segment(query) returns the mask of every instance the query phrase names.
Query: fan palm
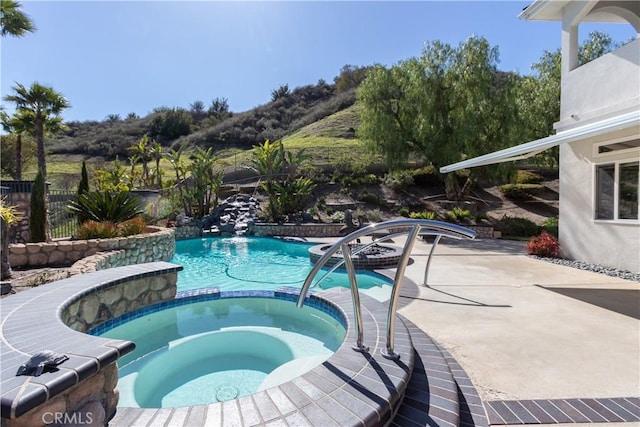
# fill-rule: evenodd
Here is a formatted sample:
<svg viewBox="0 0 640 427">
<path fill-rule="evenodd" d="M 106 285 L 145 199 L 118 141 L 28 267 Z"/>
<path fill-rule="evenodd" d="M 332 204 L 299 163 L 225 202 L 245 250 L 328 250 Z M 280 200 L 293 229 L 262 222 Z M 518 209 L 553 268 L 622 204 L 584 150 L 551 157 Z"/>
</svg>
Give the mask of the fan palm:
<svg viewBox="0 0 640 427">
<path fill-rule="evenodd" d="M 45 130 L 49 133 L 54 133 L 62 129 L 62 120 L 59 116 L 62 111 L 70 107 L 70 105 L 63 95 L 55 91 L 53 88 L 35 82 L 28 88 L 19 83 L 12 87 L 16 94 L 5 96 L 5 101 L 15 102 L 19 113 L 29 114 L 33 114 L 34 127 L 34 131 L 37 147 L 38 168 L 46 179 L 46 162 L 44 144 L 44 138 Z"/>
<path fill-rule="evenodd" d="M 17 111 L 11 118 L 4 112 L 2 112 L 0 119 L 2 123 L 3 130 L 10 133 L 15 134 L 16 138 L 15 155 L 15 167 L 14 180 L 22 180 L 22 165 L 23 161 L 22 156 L 22 137 L 24 133 L 32 133 L 34 128 L 34 116 L 31 112 L 25 111 Z"/>
<path fill-rule="evenodd" d="M 36 28 L 30 18 L 19 9 L 21 4 L 13 0 L 0 0 L 0 35 L 4 37 L 8 35 L 19 37 L 23 36 L 29 32 L 33 32 Z"/>
</svg>

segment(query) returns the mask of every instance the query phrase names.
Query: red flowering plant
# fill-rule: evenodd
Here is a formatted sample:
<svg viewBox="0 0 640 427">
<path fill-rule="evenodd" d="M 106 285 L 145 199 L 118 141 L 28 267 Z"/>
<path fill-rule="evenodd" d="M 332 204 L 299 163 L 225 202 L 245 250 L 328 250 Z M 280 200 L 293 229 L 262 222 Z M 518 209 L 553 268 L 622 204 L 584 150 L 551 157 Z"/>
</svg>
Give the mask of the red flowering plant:
<svg viewBox="0 0 640 427">
<path fill-rule="evenodd" d="M 545 231 L 544 231 L 539 235 L 531 238 L 527 245 L 527 253 L 530 255 L 534 255 L 542 257 L 560 258 L 560 245 L 553 235 Z"/>
</svg>

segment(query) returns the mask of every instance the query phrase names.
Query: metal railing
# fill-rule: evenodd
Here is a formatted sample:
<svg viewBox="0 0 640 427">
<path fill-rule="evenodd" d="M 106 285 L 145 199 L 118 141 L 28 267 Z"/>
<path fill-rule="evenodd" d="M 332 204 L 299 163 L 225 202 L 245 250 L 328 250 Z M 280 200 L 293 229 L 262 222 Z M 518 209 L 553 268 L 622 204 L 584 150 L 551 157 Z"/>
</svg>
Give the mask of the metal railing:
<svg viewBox="0 0 640 427">
<path fill-rule="evenodd" d="M 65 190 L 49 190 L 48 195 L 48 216 L 51 238 L 65 238 L 72 237 L 77 231 L 79 226 L 76 216 L 68 211 L 67 204 L 76 198 L 76 192 Z"/>
<path fill-rule="evenodd" d="M 426 236 L 430 235 L 435 236 L 425 268 L 424 285 L 426 286 L 430 264 L 435 248 L 443 236 L 456 239 L 473 239 L 476 235 L 475 231 L 457 225 L 439 221 L 416 219 L 398 219 L 370 225 L 355 231 L 340 239 L 327 249 L 308 274 L 300 291 L 297 306 L 302 307 L 309 290 L 313 283 L 314 279 L 321 269 L 338 251 L 342 251 L 343 259 L 335 265 L 315 283 L 317 285 L 338 267 L 344 264 L 349 278 L 355 322 L 356 342 L 352 348 L 357 351 L 364 352 L 368 351 L 368 347 L 363 343 L 363 331 L 360 298 L 352 256 L 379 242 L 389 240 L 395 237 L 407 234 L 402 253 L 397 265 L 389 303 L 386 333 L 386 343 L 385 348 L 381 350 L 383 356 L 390 359 L 397 359 L 401 356 L 394 352 L 394 335 L 397 306 L 400 293 L 400 289 L 406 268 L 416 239 L 419 235 Z M 407 229 L 380 237 L 371 243 L 357 248 L 352 253 L 349 243 L 364 236 L 383 230 L 392 230 L 399 228 Z"/>
</svg>

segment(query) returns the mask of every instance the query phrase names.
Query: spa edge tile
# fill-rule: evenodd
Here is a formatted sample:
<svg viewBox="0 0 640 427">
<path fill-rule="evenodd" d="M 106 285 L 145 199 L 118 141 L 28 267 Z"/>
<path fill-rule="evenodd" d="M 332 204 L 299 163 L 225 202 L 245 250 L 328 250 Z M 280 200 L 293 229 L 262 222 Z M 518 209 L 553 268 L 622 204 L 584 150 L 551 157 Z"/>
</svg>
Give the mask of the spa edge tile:
<svg viewBox="0 0 640 427">
<path fill-rule="evenodd" d="M 279 388 L 276 387 L 265 390 L 281 414 L 286 414 L 293 411 L 297 409 L 297 407 Z"/>
<path fill-rule="evenodd" d="M 296 407 L 296 408 L 300 408 L 311 403 L 311 399 L 291 381 L 279 385 L 278 387 Z"/>
<path fill-rule="evenodd" d="M 238 399 L 238 405 L 240 409 L 243 425 L 248 426 L 253 426 L 261 424 L 262 420 L 256 407 L 253 401 L 250 396 L 245 396 Z M 201 423 L 197 425 L 201 425 Z"/>
<path fill-rule="evenodd" d="M 222 405 L 219 403 L 213 403 L 206 406 L 205 420 L 203 426 L 212 427 L 222 426 Z"/>
<path fill-rule="evenodd" d="M 312 383 L 301 376 L 300 377 L 294 378 L 291 382 L 295 385 L 306 395 L 313 401 L 320 398 L 325 396 L 327 394 L 317 387 Z"/>
<path fill-rule="evenodd" d="M 18 417 L 33 408 L 46 401 L 47 397 L 47 392 L 46 388 L 40 385 L 32 384 L 25 384 L 10 390 L 3 389 L 2 394 L 0 397 L 0 407 L 4 418 L 14 417 Z M 6 417 L 5 414 L 11 415 Z"/>
<path fill-rule="evenodd" d="M 316 426 L 328 427 L 335 426 L 343 427 L 338 424 L 325 412 L 315 404 L 311 404 L 299 409 L 307 420 L 308 420 L 311 425 Z"/>
<path fill-rule="evenodd" d="M 361 418 L 365 425 L 371 426 L 377 424 L 380 420 L 379 407 L 375 407 L 368 404 L 361 400 L 356 395 L 351 393 L 352 389 L 348 388 L 343 388 L 332 393 L 331 397 L 342 404 L 347 409 Z"/>
<path fill-rule="evenodd" d="M 238 406 L 238 402 L 236 398 L 231 400 L 221 402 L 222 408 L 222 418 L 224 425 L 235 426 L 242 426 L 241 410 Z M 180 425 L 179 423 L 174 425 Z"/>
<path fill-rule="evenodd" d="M 314 427 L 309 422 L 304 416 L 300 410 L 299 410 L 285 416 L 284 419 L 288 426 L 303 427 Z"/>
<path fill-rule="evenodd" d="M 277 406 L 273 402 L 269 396 L 265 391 L 261 391 L 251 395 L 252 398 L 259 412 L 262 419 L 266 422 L 272 420 L 281 416 L 281 414 L 278 410 Z"/>
<path fill-rule="evenodd" d="M 364 427 L 364 424 L 361 418 L 343 406 L 337 401 L 330 397 L 326 397 L 315 402 L 316 404 L 328 414 L 334 420 L 341 426 L 360 426 Z"/>
</svg>

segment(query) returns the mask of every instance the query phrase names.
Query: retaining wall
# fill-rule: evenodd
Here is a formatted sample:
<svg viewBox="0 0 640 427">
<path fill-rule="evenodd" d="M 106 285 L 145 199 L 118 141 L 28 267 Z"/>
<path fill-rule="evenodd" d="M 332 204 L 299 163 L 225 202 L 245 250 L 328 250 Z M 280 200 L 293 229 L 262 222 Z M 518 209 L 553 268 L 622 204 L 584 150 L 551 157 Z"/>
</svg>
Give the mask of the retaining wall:
<svg viewBox="0 0 640 427">
<path fill-rule="evenodd" d="M 166 261 L 173 257 L 175 250 L 175 234 L 174 229 L 151 226 L 147 226 L 147 233 L 125 237 L 106 239 L 74 240 L 65 240 L 50 242 L 15 244 L 9 245 L 9 261 L 12 267 L 26 267 L 69 265 L 82 260 L 76 269 L 75 274 L 113 267 L 157 261 Z"/>
</svg>

